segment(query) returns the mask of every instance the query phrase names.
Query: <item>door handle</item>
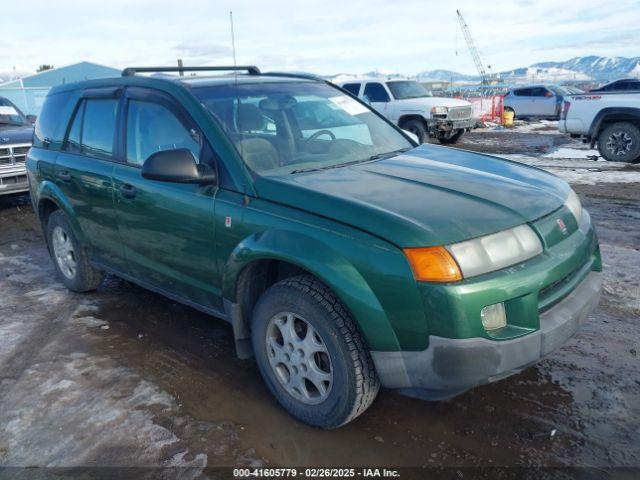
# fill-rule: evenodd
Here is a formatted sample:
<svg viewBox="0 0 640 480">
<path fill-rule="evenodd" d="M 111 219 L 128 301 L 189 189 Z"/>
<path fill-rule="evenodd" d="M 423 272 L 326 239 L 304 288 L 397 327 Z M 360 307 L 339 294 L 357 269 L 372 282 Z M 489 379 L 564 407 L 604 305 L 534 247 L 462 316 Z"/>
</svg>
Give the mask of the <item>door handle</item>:
<svg viewBox="0 0 640 480">
<path fill-rule="evenodd" d="M 135 198 L 137 191 L 136 187 L 132 185 L 128 184 L 124 184 L 120 187 L 120 191 L 123 197 L 128 198 L 130 199 Z"/>
<path fill-rule="evenodd" d="M 58 178 L 64 182 L 68 182 L 71 180 L 71 176 L 69 172 L 67 171 L 59 171 L 58 174 Z"/>
</svg>

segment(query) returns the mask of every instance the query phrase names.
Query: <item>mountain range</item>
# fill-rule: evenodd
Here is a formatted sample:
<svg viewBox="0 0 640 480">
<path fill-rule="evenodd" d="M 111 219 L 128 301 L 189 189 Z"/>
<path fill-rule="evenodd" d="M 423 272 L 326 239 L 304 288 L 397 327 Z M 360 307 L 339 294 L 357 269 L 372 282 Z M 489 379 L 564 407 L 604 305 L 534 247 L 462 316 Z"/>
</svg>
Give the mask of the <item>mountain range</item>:
<svg viewBox="0 0 640 480">
<path fill-rule="evenodd" d="M 592 80 L 601 81 L 611 80 L 624 77 L 640 77 L 640 56 L 631 58 L 621 57 L 583 56 L 585 57 L 575 57 L 567 61 L 553 62 L 542 62 L 498 73 L 499 78 L 540 82 L 545 81 L 551 82 L 572 81 L 588 81 Z M 422 71 L 413 77 L 419 80 L 443 80 L 457 82 L 479 82 L 479 75 L 471 75 L 443 69 Z M 369 72 L 358 76 L 381 78 L 407 78 L 398 72 L 379 71 Z M 342 73 L 327 78 L 356 76 Z"/>
</svg>

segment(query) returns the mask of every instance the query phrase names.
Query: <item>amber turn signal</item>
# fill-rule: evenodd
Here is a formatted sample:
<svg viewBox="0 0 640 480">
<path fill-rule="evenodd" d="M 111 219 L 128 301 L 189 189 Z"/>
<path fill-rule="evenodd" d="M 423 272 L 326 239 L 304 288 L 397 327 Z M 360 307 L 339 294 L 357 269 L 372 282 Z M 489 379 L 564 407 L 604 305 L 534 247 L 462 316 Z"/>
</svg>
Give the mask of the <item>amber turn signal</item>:
<svg viewBox="0 0 640 480">
<path fill-rule="evenodd" d="M 458 281 L 463 278 L 460 270 L 456 262 L 449 252 L 443 247 L 438 246 L 434 247 L 414 248 L 404 249 L 404 252 L 411 266 L 416 280 L 428 282 L 447 282 Z"/>
</svg>

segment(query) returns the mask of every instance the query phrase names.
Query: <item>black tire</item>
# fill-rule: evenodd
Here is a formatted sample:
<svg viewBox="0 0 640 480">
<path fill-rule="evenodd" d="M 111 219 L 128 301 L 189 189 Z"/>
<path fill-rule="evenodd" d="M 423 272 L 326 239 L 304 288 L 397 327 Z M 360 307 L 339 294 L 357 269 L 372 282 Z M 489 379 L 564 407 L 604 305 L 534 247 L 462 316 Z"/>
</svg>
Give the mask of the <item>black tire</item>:
<svg viewBox="0 0 640 480">
<path fill-rule="evenodd" d="M 66 216 L 61 210 L 55 210 L 49 217 L 46 231 L 49 250 L 55 268 L 59 278 L 68 289 L 75 292 L 85 292 L 95 290 L 100 284 L 104 277 L 103 272 L 92 267 L 89 262 L 85 249 L 80 245 L 73 232 Z M 57 258 L 54 243 L 54 231 L 60 230 L 69 241 L 73 249 L 71 253 L 75 264 L 75 272 L 71 275 L 69 270 L 63 271 L 64 267 Z"/>
<path fill-rule="evenodd" d="M 418 119 L 412 119 L 406 121 L 402 123 L 401 128 L 408 131 L 412 133 L 418 137 L 419 143 L 425 143 L 428 139 L 429 135 L 428 130 L 426 123 L 422 120 Z"/>
<path fill-rule="evenodd" d="M 626 122 L 618 122 L 607 126 L 598 134 L 597 145 L 600 154 L 605 160 L 629 163 L 640 161 L 640 129 L 632 123 Z"/>
<path fill-rule="evenodd" d="M 366 410 L 374 400 L 379 390 L 379 381 L 368 348 L 351 316 L 327 286 L 309 275 L 301 275 L 280 281 L 268 289 L 260 298 L 254 310 L 252 321 L 252 340 L 255 357 L 260 371 L 269 389 L 279 402 L 292 416 L 312 426 L 327 429 L 336 428 L 349 422 Z M 289 312 L 303 319 L 317 331 L 329 355 L 333 380 L 326 398 L 320 403 L 310 405 L 296 398 L 288 392 L 270 362 L 267 350 L 267 337 L 272 319 L 276 318 L 283 312 Z"/>
<path fill-rule="evenodd" d="M 438 137 L 439 142 L 446 145 L 449 144 L 454 144 L 458 142 L 464 134 L 465 132 L 464 130 L 460 130 L 453 135 L 447 138 L 448 137 Z"/>
</svg>

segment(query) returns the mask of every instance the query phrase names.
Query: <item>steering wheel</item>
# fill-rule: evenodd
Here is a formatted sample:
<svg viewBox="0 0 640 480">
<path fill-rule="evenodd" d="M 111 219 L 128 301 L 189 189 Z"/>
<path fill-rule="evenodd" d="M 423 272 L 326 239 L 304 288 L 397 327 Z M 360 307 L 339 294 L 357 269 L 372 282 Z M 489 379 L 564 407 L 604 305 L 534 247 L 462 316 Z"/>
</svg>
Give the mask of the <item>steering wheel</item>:
<svg viewBox="0 0 640 480">
<path fill-rule="evenodd" d="M 330 131 L 325 129 L 326 130 L 320 130 L 316 132 L 306 139 L 305 138 L 304 144 L 306 144 L 311 141 L 314 140 L 323 135 L 327 135 L 331 137 L 331 141 L 335 141 L 336 137 L 333 132 Z"/>
</svg>

